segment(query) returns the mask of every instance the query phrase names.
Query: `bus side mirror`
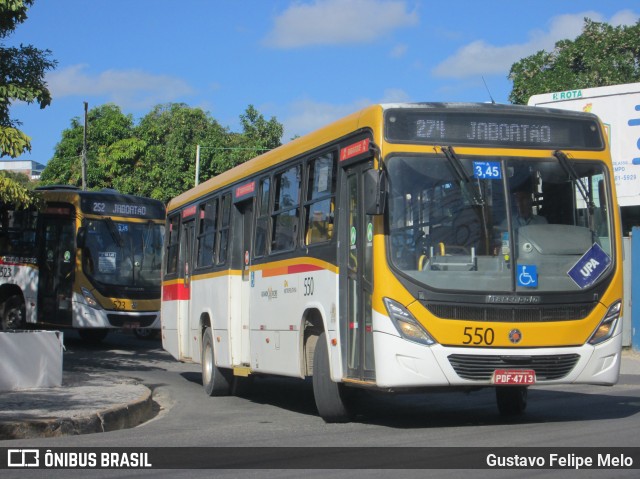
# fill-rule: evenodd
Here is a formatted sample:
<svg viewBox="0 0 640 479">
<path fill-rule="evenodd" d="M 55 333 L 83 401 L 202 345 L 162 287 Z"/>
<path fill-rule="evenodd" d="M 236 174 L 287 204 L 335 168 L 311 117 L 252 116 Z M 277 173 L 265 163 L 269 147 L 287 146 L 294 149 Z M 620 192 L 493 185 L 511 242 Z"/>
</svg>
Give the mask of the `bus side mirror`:
<svg viewBox="0 0 640 479">
<path fill-rule="evenodd" d="M 78 230 L 76 241 L 77 248 L 82 248 L 85 246 L 86 240 L 86 227 L 79 227 Z"/>
<path fill-rule="evenodd" d="M 382 215 L 384 212 L 386 200 L 386 174 L 384 171 L 375 169 L 370 169 L 364 172 L 364 190 L 365 212 L 369 215 Z"/>
</svg>

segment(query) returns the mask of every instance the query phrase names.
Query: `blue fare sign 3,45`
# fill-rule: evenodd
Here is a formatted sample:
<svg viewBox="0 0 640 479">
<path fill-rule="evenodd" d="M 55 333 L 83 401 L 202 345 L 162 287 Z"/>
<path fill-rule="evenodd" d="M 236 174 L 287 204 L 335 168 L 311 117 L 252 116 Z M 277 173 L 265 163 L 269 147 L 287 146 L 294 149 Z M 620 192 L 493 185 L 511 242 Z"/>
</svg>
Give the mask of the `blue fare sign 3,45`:
<svg viewBox="0 0 640 479">
<path fill-rule="evenodd" d="M 567 273 L 579 287 L 583 289 L 592 285 L 605 271 L 611 263 L 611 259 L 606 253 L 598 244 L 594 244 L 576 263 Z"/>
<path fill-rule="evenodd" d="M 487 179 L 501 179 L 502 175 L 501 166 L 499 162 L 489 162 L 473 161 L 473 174 L 474 178 Z"/>
</svg>

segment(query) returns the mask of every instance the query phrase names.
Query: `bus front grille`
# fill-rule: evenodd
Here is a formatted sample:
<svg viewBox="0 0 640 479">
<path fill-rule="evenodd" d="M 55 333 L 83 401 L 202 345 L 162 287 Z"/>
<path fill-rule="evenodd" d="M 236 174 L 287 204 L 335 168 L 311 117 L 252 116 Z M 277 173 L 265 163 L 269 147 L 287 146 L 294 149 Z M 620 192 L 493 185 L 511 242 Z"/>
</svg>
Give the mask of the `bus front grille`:
<svg viewBox="0 0 640 479">
<path fill-rule="evenodd" d="M 490 380 L 495 369 L 534 369 L 537 381 L 552 380 L 560 379 L 569 374 L 576 364 L 580 356 L 576 354 L 552 355 L 533 356 L 481 355 L 452 354 L 448 356 L 449 362 L 457 374 L 464 379 L 482 381 Z"/>
<path fill-rule="evenodd" d="M 597 303 L 591 303 L 561 306 L 555 305 L 530 307 L 522 306 L 483 306 L 452 304 L 441 304 L 427 303 L 426 307 L 433 314 L 439 318 L 443 319 L 494 322 L 545 322 L 578 320 L 586 318 L 591 312 Z"/>
</svg>

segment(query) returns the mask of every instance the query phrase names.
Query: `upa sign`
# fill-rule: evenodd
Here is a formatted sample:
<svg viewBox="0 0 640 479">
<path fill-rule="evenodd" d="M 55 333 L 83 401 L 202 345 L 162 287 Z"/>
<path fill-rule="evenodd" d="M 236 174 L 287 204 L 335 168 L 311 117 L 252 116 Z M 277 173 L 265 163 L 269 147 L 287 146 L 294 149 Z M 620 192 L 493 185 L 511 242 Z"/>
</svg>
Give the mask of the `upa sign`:
<svg viewBox="0 0 640 479">
<path fill-rule="evenodd" d="M 640 181 L 640 83 L 632 83 L 605 87 L 572 90 L 536 95 L 532 96 L 529 100 L 528 105 L 575 111 L 583 111 L 595 114 L 601 119 L 605 126 L 610 144 L 613 162 L 616 187 L 619 204 L 623 207 L 640 205 L 640 189 L 638 185 Z"/>
</svg>

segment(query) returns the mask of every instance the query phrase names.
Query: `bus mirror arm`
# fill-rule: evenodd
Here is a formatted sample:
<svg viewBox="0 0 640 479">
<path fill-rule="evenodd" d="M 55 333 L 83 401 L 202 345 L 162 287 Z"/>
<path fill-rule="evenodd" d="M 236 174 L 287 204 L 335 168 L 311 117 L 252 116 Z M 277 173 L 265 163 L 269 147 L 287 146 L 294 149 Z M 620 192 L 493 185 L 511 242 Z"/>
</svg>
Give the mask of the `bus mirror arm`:
<svg viewBox="0 0 640 479">
<path fill-rule="evenodd" d="M 78 230 L 77 234 L 76 241 L 77 248 L 84 248 L 86 241 L 86 227 L 79 227 Z"/>
<path fill-rule="evenodd" d="M 365 212 L 369 215 L 382 215 L 384 212 L 386 200 L 386 174 L 384 170 L 380 169 L 370 169 L 364 172 L 365 206 Z"/>
</svg>

